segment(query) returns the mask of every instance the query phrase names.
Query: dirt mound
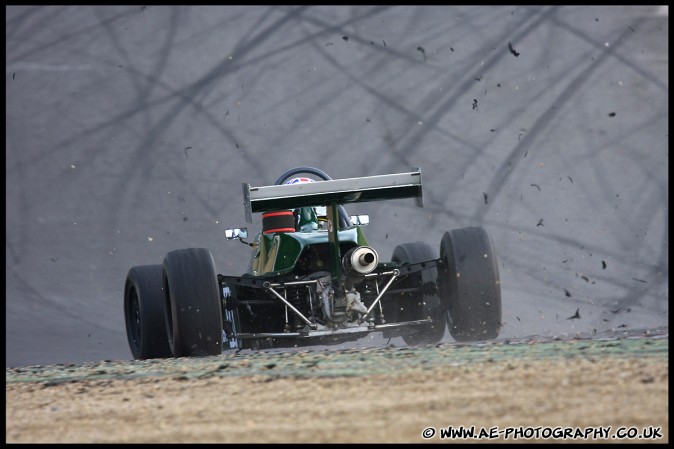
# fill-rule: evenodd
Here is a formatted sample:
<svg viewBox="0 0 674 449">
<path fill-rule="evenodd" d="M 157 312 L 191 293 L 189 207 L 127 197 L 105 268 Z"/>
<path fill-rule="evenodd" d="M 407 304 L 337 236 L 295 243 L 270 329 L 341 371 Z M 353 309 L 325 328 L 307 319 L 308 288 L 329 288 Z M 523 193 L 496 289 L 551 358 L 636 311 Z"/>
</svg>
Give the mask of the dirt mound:
<svg viewBox="0 0 674 449">
<path fill-rule="evenodd" d="M 214 357 L 27 367 L 6 369 L 6 442 L 46 442 L 75 443 L 98 442 L 348 442 L 417 442 L 461 439 L 455 434 L 448 436 L 447 431 L 482 431 L 500 441 L 551 441 L 583 434 L 586 442 L 611 442 L 622 433 L 635 432 L 633 442 L 668 442 L 668 335 L 639 338 L 530 342 L 523 341 L 509 344 L 442 345 L 419 348 L 388 348 L 338 351 L 240 352 Z"/>
</svg>

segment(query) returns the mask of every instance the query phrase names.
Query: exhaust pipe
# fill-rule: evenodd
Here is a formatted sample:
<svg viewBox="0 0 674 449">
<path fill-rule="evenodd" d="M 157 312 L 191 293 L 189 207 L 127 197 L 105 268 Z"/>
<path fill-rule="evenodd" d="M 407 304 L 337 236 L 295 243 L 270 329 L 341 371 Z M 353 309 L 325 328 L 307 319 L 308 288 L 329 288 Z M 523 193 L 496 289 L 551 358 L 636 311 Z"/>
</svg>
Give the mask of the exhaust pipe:
<svg viewBox="0 0 674 449">
<path fill-rule="evenodd" d="M 378 254 L 373 248 L 365 246 L 358 246 L 360 247 L 353 248 L 346 253 L 343 258 L 343 267 L 346 272 L 351 275 L 365 275 L 370 273 L 378 266 Z"/>
</svg>

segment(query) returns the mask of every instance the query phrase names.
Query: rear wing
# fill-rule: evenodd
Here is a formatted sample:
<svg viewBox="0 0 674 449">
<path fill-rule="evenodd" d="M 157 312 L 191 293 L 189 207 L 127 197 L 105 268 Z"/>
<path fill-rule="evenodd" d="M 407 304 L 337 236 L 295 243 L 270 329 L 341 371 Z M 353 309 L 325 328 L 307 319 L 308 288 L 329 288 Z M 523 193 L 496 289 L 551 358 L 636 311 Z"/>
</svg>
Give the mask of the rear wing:
<svg viewBox="0 0 674 449">
<path fill-rule="evenodd" d="M 247 222 L 252 222 L 252 213 L 285 210 L 304 207 L 375 201 L 415 197 L 417 206 L 423 207 L 422 184 L 420 168 L 415 168 L 410 172 L 355 178 L 351 178 L 284 185 L 279 185 L 252 187 L 247 183 L 242 184 L 246 217 Z"/>
</svg>

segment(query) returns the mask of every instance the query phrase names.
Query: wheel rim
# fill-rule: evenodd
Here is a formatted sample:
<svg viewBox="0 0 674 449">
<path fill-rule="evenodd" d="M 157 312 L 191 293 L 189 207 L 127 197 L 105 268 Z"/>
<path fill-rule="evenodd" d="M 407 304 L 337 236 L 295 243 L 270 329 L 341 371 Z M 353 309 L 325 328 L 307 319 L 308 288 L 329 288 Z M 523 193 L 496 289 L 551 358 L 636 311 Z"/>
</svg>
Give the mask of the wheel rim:
<svg viewBox="0 0 674 449">
<path fill-rule="evenodd" d="M 130 334 L 131 339 L 135 352 L 139 352 L 141 341 L 141 316 L 140 305 L 136 291 L 132 289 L 130 296 L 128 308 L 129 306 L 127 324 Z"/>
</svg>

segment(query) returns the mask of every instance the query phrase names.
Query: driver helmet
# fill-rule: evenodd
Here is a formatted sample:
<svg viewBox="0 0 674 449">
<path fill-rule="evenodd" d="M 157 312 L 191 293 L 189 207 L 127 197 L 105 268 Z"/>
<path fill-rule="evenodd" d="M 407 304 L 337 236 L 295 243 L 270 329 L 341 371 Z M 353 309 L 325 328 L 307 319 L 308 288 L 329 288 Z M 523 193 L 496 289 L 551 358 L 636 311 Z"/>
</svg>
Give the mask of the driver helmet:
<svg viewBox="0 0 674 449">
<path fill-rule="evenodd" d="M 319 222 L 323 222 L 327 221 L 327 211 L 325 206 L 317 206 L 313 207 L 304 207 L 293 210 L 296 218 L 296 228 L 301 232 L 306 232 L 314 230 L 318 230 L 321 226 Z M 284 182 L 285 185 L 316 182 L 314 179 L 306 177 L 296 177 Z"/>
</svg>

